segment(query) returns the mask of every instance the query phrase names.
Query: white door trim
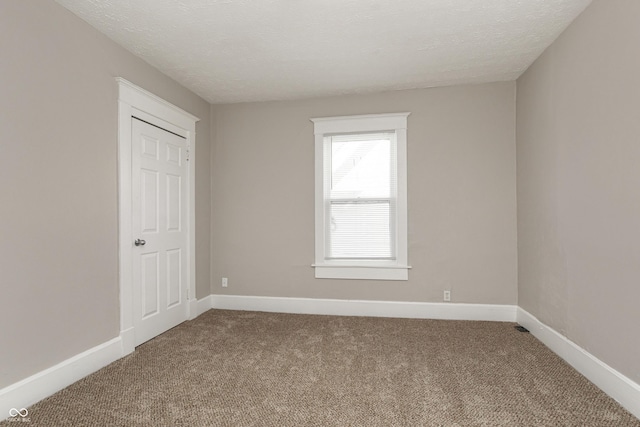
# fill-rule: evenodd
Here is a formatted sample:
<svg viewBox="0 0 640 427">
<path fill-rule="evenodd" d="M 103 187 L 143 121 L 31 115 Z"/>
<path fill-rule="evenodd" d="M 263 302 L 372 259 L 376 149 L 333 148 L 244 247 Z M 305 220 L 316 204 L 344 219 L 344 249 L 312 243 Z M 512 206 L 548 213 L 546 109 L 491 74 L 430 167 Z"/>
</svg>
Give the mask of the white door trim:
<svg viewBox="0 0 640 427">
<path fill-rule="evenodd" d="M 131 121 L 134 116 L 184 137 L 189 148 L 188 179 L 188 251 L 187 255 L 188 263 L 188 318 L 194 318 L 197 314 L 197 303 L 195 291 L 195 138 L 195 124 L 200 119 L 120 77 L 116 77 L 119 91 L 118 104 L 118 139 L 119 249 L 120 330 L 123 355 L 133 352 L 135 348 L 134 331 L 133 288 L 132 195 Z"/>
</svg>

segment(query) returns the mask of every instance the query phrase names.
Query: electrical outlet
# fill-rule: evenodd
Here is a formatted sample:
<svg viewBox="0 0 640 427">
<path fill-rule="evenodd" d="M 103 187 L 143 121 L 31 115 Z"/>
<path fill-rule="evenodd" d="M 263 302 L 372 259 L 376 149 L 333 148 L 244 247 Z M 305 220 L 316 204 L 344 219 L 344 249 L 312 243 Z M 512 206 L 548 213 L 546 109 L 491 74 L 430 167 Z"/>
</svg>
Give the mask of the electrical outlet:
<svg viewBox="0 0 640 427">
<path fill-rule="evenodd" d="M 450 302 L 451 300 L 451 291 L 447 290 L 444 291 L 443 300 L 446 302 Z"/>
<path fill-rule="evenodd" d="M 224 277 L 222 279 L 222 287 L 228 287 L 228 278 Z"/>
</svg>

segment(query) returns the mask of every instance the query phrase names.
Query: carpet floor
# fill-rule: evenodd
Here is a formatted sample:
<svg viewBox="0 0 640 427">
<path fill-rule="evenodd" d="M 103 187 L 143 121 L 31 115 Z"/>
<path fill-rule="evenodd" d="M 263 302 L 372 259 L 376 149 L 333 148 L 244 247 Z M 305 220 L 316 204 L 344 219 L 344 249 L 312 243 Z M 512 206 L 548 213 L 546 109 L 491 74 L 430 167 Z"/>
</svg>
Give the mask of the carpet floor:
<svg viewBox="0 0 640 427">
<path fill-rule="evenodd" d="M 31 426 L 469 426 L 640 426 L 639 421 L 529 334 L 517 331 L 511 323 L 322 316 L 211 310 L 192 321 L 186 322 L 138 347 L 136 351 L 29 408 L 28 420 Z M 0 426 L 18 425 L 8 419 Z"/>
</svg>

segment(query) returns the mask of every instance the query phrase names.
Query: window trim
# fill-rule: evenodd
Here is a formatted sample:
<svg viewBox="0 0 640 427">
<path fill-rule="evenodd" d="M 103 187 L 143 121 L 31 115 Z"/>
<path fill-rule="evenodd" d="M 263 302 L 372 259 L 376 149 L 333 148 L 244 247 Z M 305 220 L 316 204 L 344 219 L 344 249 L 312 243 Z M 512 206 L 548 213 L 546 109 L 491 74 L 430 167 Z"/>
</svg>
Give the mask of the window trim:
<svg viewBox="0 0 640 427">
<path fill-rule="evenodd" d="M 407 119 L 409 112 L 396 113 L 313 118 L 315 142 L 315 264 L 315 278 L 386 280 L 408 280 L 408 271 L 411 267 L 408 264 L 407 203 Z M 396 205 L 396 223 L 395 238 L 396 256 L 395 260 L 384 260 L 326 259 L 326 215 L 324 197 L 326 181 L 324 163 L 325 137 L 332 134 L 386 132 L 393 131 L 396 135 L 397 196 Z"/>
</svg>

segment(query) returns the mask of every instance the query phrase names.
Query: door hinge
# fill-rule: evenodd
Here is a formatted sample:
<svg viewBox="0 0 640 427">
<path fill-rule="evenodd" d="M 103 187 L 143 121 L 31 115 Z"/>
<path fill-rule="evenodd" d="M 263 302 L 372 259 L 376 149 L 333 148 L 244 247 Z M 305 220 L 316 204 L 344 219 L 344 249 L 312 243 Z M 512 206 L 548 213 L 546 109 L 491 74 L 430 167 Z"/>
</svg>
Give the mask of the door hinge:
<svg viewBox="0 0 640 427">
<path fill-rule="evenodd" d="M 188 147 L 186 150 L 186 161 L 189 161 L 190 159 L 190 151 Z"/>
</svg>

